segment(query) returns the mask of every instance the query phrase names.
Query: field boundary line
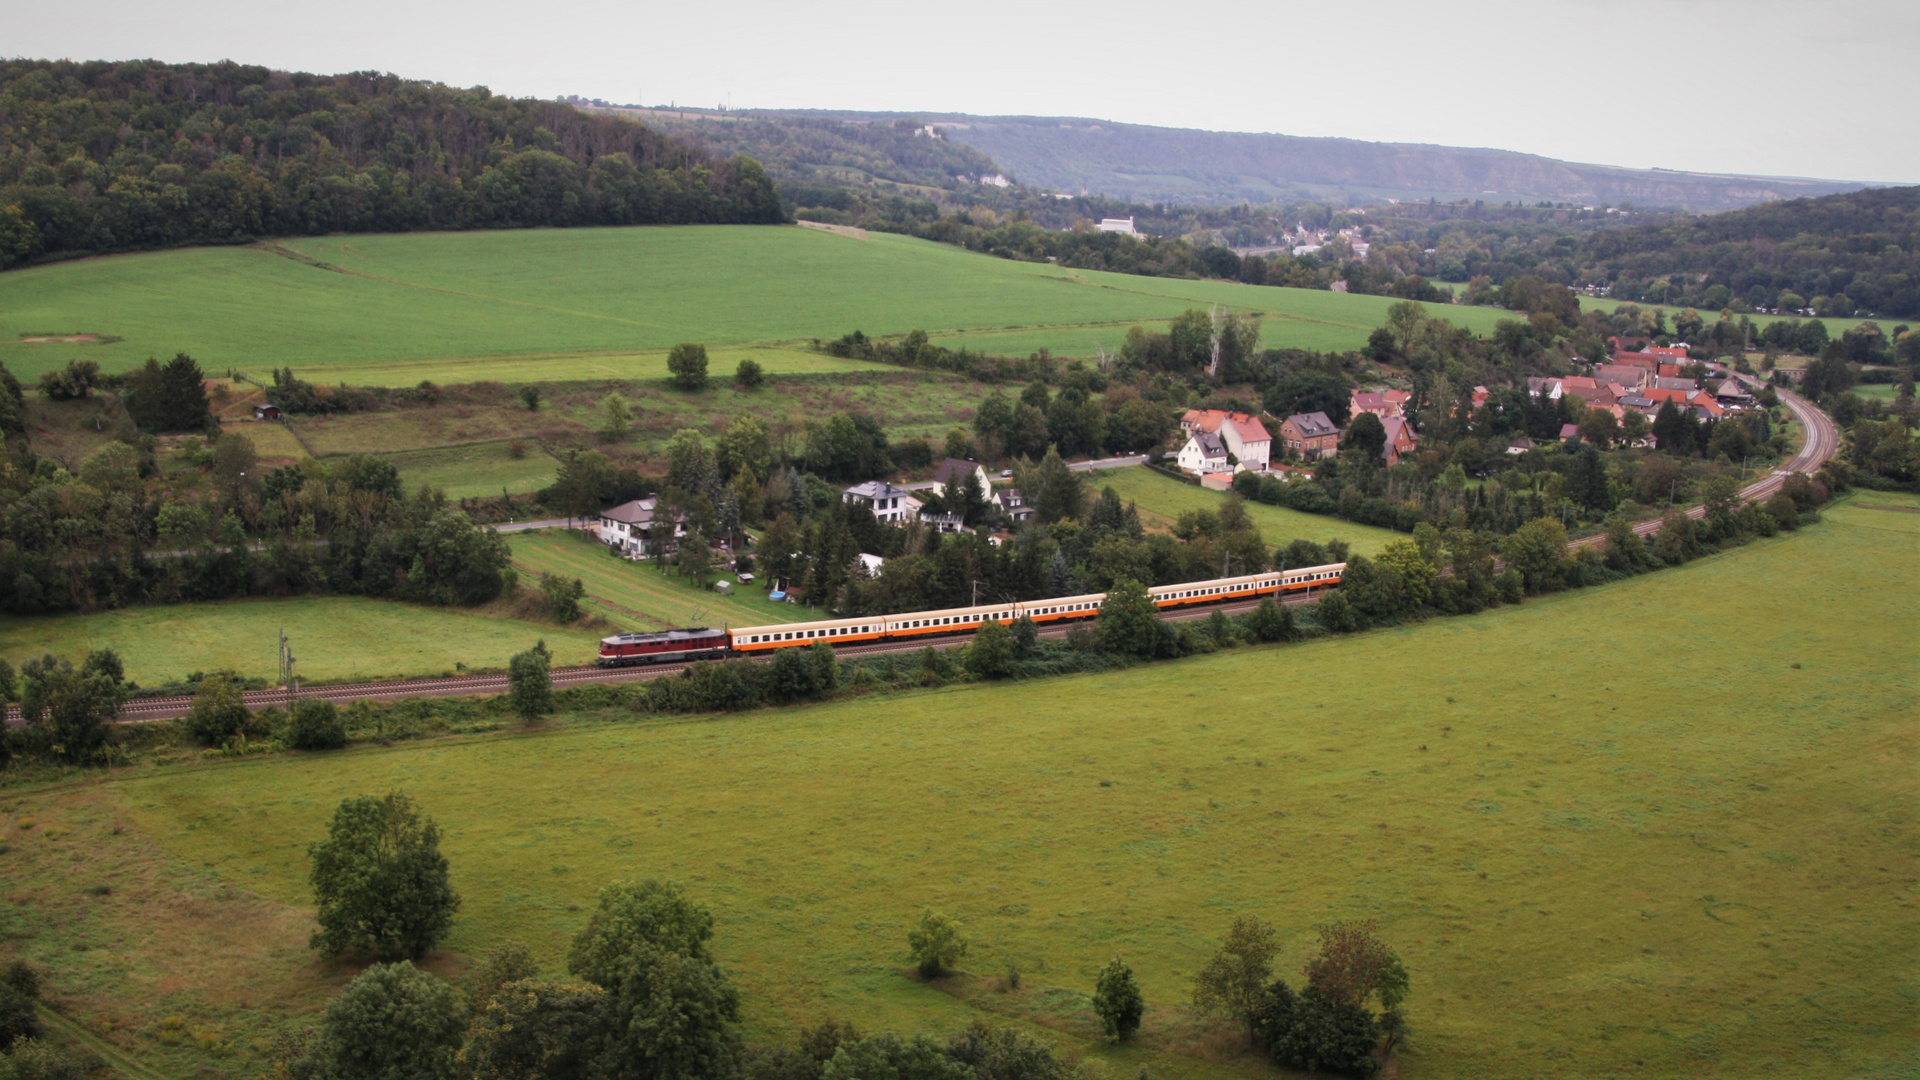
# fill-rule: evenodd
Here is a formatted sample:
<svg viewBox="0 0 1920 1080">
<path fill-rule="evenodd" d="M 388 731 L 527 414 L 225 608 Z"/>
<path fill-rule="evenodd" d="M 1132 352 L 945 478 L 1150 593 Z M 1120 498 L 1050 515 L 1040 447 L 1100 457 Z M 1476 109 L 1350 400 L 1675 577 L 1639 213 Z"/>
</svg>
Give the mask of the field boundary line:
<svg viewBox="0 0 1920 1080">
<path fill-rule="evenodd" d="M 47 1025 L 98 1054 L 117 1072 L 134 1080 L 169 1080 L 164 1075 L 140 1064 L 123 1051 L 95 1035 L 78 1022 L 57 1011 L 43 1002 L 35 1001 L 36 1012 Z"/>
</svg>

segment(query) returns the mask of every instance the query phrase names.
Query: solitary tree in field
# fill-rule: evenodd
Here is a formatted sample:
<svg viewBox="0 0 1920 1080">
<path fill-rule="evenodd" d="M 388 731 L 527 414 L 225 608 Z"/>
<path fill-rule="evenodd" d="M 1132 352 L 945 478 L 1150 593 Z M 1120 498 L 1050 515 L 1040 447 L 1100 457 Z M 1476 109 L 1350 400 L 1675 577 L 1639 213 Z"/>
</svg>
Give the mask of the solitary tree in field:
<svg viewBox="0 0 1920 1080">
<path fill-rule="evenodd" d="M 1243 915 L 1236 918 L 1217 951 L 1194 977 L 1193 1003 L 1200 1012 L 1233 1019 L 1247 1026 L 1250 1040 L 1271 974 L 1272 959 L 1278 949 L 1273 928 L 1255 916 Z"/>
<path fill-rule="evenodd" d="M 438 827 L 404 795 L 396 792 L 381 798 L 366 796 L 344 800 L 337 809 L 326 840 L 309 848 L 319 930 L 312 937 L 311 946 L 330 956 L 352 951 L 370 952 L 380 960 L 420 959 L 447 935 L 460 900 L 450 883 L 447 861 L 438 849 Z"/>
<path fill-rule="evenodd" d="M 765 370 L 761 364 L 749 357 L 740 361 L 736 368 L 735 382 L 743 390 L 751 391 L 760 387 L 765 382 Z"/>
<path fill-rule="evenodd" d="M 698 391 L 706 388 L 708 380 L 708 358 L 704 345 L 696 343 L 682 343 L 674 345 L 668 355 L 667 364 L 672 383 L 678 389 L 689 391 Z"/>
<path fill-rule="evenodd" d="M 1144 1000 L 1130 967 L 1117 955 L 1106 966 L 1099 975 L 1092 1003 L 1094 1011 L 1100 1018 L 1107 1037 L 1117 1042 L 1126 1041 L 1139 1028 L 1144 1011 Z"/>
<path fill-rule="evenodd" d="M 536 384 L 525 384 L 518 390 L 518 395 L 523 404 L 528 411 L 538 411 L 542 400 L 542 392 Z"/>
<path fill-rule="evenodd" d="M 909 931 L 908 938 L 911 958 L 922 975 L 928 978 L 936 978 L 948 973 L 964 956 L 968 948 L 963 925 L 957 920 L 928 908 L 923 914 L 917 927 Z"/>
<path fill-rule="evenodd" d="M 615 442 L 625 438 L 631 432 L 633 420 L 632 411 L 626 399 L 616 391 L 608 394 L 602 403 L 604 418 L 601 435 L 609 442 Z"/>
<path fill-rule="evenodd" d="M 515 713 L 530 723 L 541 715 L 553 711 L 553 700 L 551 686 L 551 655 L 541 639 L 532 648 L 510 657 L 508 673 L 509 701 Z"/>
</svg>

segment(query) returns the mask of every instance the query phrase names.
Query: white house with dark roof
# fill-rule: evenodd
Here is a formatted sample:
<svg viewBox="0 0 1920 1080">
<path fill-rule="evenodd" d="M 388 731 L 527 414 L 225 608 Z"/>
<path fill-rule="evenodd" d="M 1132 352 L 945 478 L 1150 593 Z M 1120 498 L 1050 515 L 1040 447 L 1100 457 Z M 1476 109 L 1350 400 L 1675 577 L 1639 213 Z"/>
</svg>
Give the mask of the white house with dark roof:
<svg viewBox="0 0 1920 1080">
<path fill-rule="evenodd" d="M 1181 426 L 1184 431 L 1213 433 L 1220 436 L 1227 450 L 1246 470 L 1267 470 L 1271 458 L 1272 436 L 1257 417 L 1245 413 L 1211 410 L 1188 410 L 1182 417 Z"/>
<path fill-rule="evenodd" d="M 945 498 L 950 488 L 963 485 L 966 476 L 970 473 L 974 475 L 981 495 L 985 498 L 992 490 L 990 477 L 983 465 L 970 460 L 950 458 L 944 458 L 938 467 L 929 488 Z"/>
<path fill-rule="evenodd" d="M 644 498 L 630 501 L 602 511 L 598 518 L 597 529 L 599 538 L 622 555 L 635 558 L 649 557 L 654 554 L 656 545 L 685 535 L 685 521 L 675 521 L 670 535 L 665 528 L 665 522 L 657 519 L 657 498 Z"/>
<path fill-rule="evenodd" d="M 1191 432 L 1187 441 L 1178 454 L 1177 462 L 1180 469 L 1191 474 L 1198 475 L 1231 471 L 1226 443 L 1218 433 L 1196 430 Z"/>
<path fill-rule="evenodd" d="M 909 491 L 885 481 L 871 481 L 843 489 L 843 502 L 866 506 L 879 522 L 890 524 L 906 524 L 918 519 L 924 503 Z"/>
<path fill-rule="evenodd" d="M 999 508 L 1004 515 L 1017 524 L 1022 524 L 1034 517 L 1037 513 L 1026 501 L 1022 492 L 1016 488 L 1003 488 L 993 492 L 991 499 L 994 505 Z"/>
</svg>

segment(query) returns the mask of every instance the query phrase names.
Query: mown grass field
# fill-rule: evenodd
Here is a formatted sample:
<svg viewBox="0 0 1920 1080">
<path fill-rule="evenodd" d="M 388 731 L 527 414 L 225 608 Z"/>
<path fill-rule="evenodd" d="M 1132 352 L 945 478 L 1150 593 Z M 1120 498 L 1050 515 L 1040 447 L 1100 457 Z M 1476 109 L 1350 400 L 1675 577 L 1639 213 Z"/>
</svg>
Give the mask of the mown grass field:
<svg viewBox="0 0 1920 1080">
<path fill-rule="evenodd" d="M 832 1014 L 871 1028 L 949 1032 L 976 1018 L 1029 1025 L 1111 1064 L 1110 1076 L 1270 1076 L 1185 1019 L 1188 979 L 1234 914 L 1258 913 L 1283 932 L 1282 971 L 1296 973 L 1321 922 L 1376 917 L 1413 972 L 1403 1077 L 1888 1076 L 1920 1069 L 1916 734 L 1920 515 L 1867 508 L 1920 501 L 1867 492 L 1805 531 L 1634 580 L 1465 618 L 1298 646 L 1249 649 L 1100 676 L 958 688 L 705 720 L 585 722 L 541 733 L 145 770 L 3 796 L 10 834 L 2 948 L 44 966 L 50 995 L 118 1045 L 177 1076 L 262 1072 L 273 1033 L 309 1018 L 354 970 L 307 954 L 306 854 L 341 797 L 403 788 L 438 819 L 464 905 L 439 971 L 504 938 L 526 941 L 553 971 L 602 883 L 621 876 L 677 878 L 717 914 L 716 951 L 742 988 L 751 1033 L 782 1033 Z M 1133 964 L 1151 1006 L 1140 1046 L 1114 1051 L 1097 1042 L 1086 998 L 1096 969 L 1115 952 Z M 933 988 L 906 973 L 904 930 L 926 905 L 965 919 L 974 943 L 963 977 Z M 993 985 L 1010 960 L 1025 974 L 1014 994 Z M 166 1016 L 217 1049 L 205 1051 L 161 1025 Z"/>
<path fill-rule="evenodd" d="M 1110 486 L 1123 501 L 1134 501 L 1146 526 L 1170 528 L 1183 511 L 1216 510 L 1229 496 L 1180 481 L 1142 467 L 1095 471 L 1086 475 L 1089 489 L 1097 493 Z M 1249 518 L 1257 524 L 1268 547 L 1282 546 L 1294 539 L 1306 539 L 1322 544 L 1332 539 L 1345 540 L 1354 554 L 1373 555 L 1398 535 L 1390 530 L 1360 524 L 1329 516 L 1303 513 L 1296 510 L 1249 501 L 1245 503 Z"/>
<path fill-rule="evenodd" d="M 863 241 L 802 228 L 706 226 L 499 231 L 302 238 L 276 246 L 189 249 L 79 260 L 0 274 L 0 360 L 24 378 L 84 357 L 111 371 L 186 349 L 216 374 L 236 367 L 260 378 L 273 366 L 291 365 L 308 378 L 366 384 L 664 377 L 664 349 L 684 339 L 716 345 L 716 371 L 730 374 L 745 345 L 787 345 L 753 353 L 778 374 L 847 371 L 865 366 L 795 351 L 794 344 L 854 330 L 890 335 L 916 328 L 957 343 L 981 333 L 980 346 L 1022 354 L 1043 345 L 1070 356 L 1115 349 L 1133 322 L 1158 323 L 1189 307 L 1218 302 L 1238 311 L 1264 311 L 1267 344 L 1358 348 L 1392 302 L 1383 298 L 1079 271 L 1002 260 L 907 237 L 873 234 Z M 82 332 L 118 337 L 108 344 L 21 343 L 22 336 Z M 1435 310 L 1484 332 L 1506 313 L 1445 306 Z"/>
<path fill-rule="evenodd" d="M 510 538 L 514 564 L 532 582 L 542 571 L 581 579 L 588 594 L 583 606 L 609 619 L 624 631 L 651 630 L 698 625 L 738 627 L 807 620 L 809 608 L 768 601 L 758 582 L 737 586 L 733 598 L 695 586 L 689 578 L 668 574 L 651 562 L 637 563 L 613 557 L 602 543 L 566 533 L 541 531 L 513 534 Z"/>
<path fill-rule="evenodd" d="M 522 442 L 521 457 L 514 457 L 508 441 L 487 442 L 386 455 L 386 459 L 398 469 L 402 482 L 409 490 L 423 484 L 441 489 L 450 499 L 497 496 L 504 492 L 517 495 L 552 485 L 560 463 L 536 443 Z"/>
<path fill-rule="evenodd" d="M 516 620 L 496 611 L 433 608 L 357 597 L 306 597 L 286 599 L 255 599 L 127 609 L 88 615 L 0 616 L 0 655 L 15 666 L 48 652 L 75 660 L 90 649 L 112 648 L 122 657 L 128 678 L 151 687 L 198 672 L 231 669 L 249 677 L 276 678 L 278 633 L 285 628 L 298 661 L 297 671 L 305 680 L 350 681 L 365 678 L 454 672 L 458 666 L 504 668 L 509 657 L 544 636 L 559 665 L 592 663 L 600 633 Z"/>
</svg>

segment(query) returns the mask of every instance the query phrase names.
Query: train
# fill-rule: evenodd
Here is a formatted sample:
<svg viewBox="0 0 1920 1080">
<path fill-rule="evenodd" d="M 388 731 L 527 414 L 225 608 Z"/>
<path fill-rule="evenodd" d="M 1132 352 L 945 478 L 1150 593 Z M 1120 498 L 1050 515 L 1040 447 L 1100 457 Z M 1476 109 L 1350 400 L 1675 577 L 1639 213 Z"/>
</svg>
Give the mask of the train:
<svg viewBox="0 0 1920 1080">
<path fill-rule="evenodd" d="M 794 647 L 805 647 L 823 642 L 835 646 L 971 633 L 989 620 L 1009 624 L 1025 617 L 1040 625 L 1096 618 L 1107 594 L 1090 594 L 928 611 L 730 629 L 690 628 L 648 633 L 621 633 L 603 638 L 597 663 L 604 668 L 748 656 Z M 1340 585 L 1346 563 L 1324 565 L 1152 587 L 1148 592 L 1157 608 L 1172 609 L 1304 592 Z"/>
</svg>

